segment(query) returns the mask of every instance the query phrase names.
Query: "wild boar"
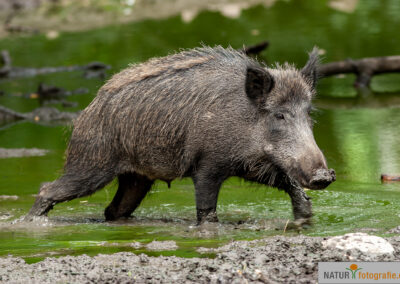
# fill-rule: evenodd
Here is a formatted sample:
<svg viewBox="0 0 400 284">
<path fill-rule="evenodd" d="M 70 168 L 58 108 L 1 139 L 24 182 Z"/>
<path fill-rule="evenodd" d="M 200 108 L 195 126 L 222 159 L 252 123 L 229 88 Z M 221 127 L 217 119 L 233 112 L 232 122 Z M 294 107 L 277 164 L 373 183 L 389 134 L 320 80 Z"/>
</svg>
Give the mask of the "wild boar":
<svg viewBox="0 0 400 284">
<path fill-rule="evenodd" d="M 171 181 L 178 178 L 191 177 L 194 181 L 198 224 L 207 221 L 218 221 L 216 213 L 218 195 L 221 185 L 228 177 L 235 176 L 285 190 L 291 197 L 295 219 L 307 219 L 311 217 L 311 202 L 302 188 L 323 189 L 336 179 L 334 171 L 327 168 L 327 163 L 313 136 L 310 114 L 317 79 L 318 57 L 317 48 L 311 52 L 307 64 L 300 70 L 287 64 L 273 68 L 265 66 L 236 50 L 217 46 L 196 48 L 131 66 L 112 77 L 99 91 L 96 97 L 74 122 L 74 127 L 67 151 L 64 173 L 59 179 L 43 185 L 29 215 L 44 215 L 57 203 L 93 194 L 118 176 L 119 185 L 116 195 L 105 211 L 106 221 L 130 216 L 147 194 L 155 180 Z"/>
</svg>

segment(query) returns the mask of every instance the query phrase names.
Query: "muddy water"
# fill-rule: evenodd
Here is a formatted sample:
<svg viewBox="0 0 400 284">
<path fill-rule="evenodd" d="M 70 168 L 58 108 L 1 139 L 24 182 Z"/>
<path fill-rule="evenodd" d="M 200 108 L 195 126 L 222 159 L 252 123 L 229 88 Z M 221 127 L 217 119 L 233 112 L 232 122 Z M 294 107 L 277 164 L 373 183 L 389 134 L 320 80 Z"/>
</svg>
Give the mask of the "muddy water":
<svg viewBox="0 0 400 284">
<path fill-rule="evenodd" d="M 277 190 L 231 178 L 222 187 L 218 208 L 220 224 L 202 228 L 194 228 L 195 212 L 193 183 L 188 179 L 173 182 L 170 190 L 165 183 L 157 183 L 131 219 L 112 223 L 104 223 L 103 212 L 117 190 L 115 182 L 92 196 L 57 205 L 47 219 L 30 224 L 12 222 L 27 213 L 42 182 L 55 179 L 60 174 L 63 163 L 63 155 L 70 132 L 69 127 L 59 126 L 53 127 L 25 122 L 0 126 L 0 148 L 35 148 L 51 150 L 46 156 L 0 159 L 0 255 L 14 254 L 34 261 L 49 255 L 110 253 L 120 251 L 144 252 L 144 248 L 134 249 L 132 242 L 148 243 L 154 240 L 172 240 L 177 242 L 179 249 L 171 252 L 146 252 L 153 255 L 168 254 L 197 257 L 196 248 L 200 246 L 215 246 L 232 239 L 254 239 L 269 235 L 282 235 L 287 221 L 292 218 L 290 201 L 286 194 Z M 400 3 L 396 1 L 361 1 L 353 12 L 342 12 L 333 9 L 321 1 L 278 1 L 272 7 L 257 6 L 243 10 L 239 18 L 227 18 L 216 12 L 203 12 L 187 23 L 177 16 L 157 21 L 151 20 L 87 32 L 62 34 L 57 39 L 49 40 L 40 35 L 27 38 L 11 38 L 0 41 L 0 49 L 9 49 L 15 66 L 48 66 L 82 64 L 97 60 L 114 66 L 109 75 L 134 62 L 140 62 L 150 57 L 165 55 L 177 49 L 197 46 L 201 43 L 231 45 L 236 48 L 268 39 L 272 44 L 260 59 L 271 63 L 288 61 L 300 65 L 307 61 L 305 51 L 317 45 L 325 51 L 325 61 L 340 60 L 347 57 L 360 57 L 398 54 L 398 28 L 400 24 Z M 354 76 L 345 77 L 324 79 L 319 86 L 318 111 L 312 115 L 317 121 L 314 132 L 317 142 L 326 155 L 329 165 L 336 169 L 338 180 L 325 191 L 309 191 L 314 207 L 314 226 L 301 233 L 316 236 L 333 235 L 362 230 L 382 234 L 400 224 L 400 183 L 381 185 L 380 173 L 400 173 L 400 107 L 396 102 L 400 92 L 399 74 L 375 77 L 371 85 L 375 93 L 359 96 L 351 86 Z M 92 100 L 103 81 L 99 79 L 83 79 L 80 73 L 66 73 L 0 82 L 0 88 L 5 94 L 0 97 L 0 104 L 21 112 L 29 112 L 38 106 L 37 100 L 22 98 L 23 94 L 34 92 L 40 82 L 58 86 L 71 90 L 86 86 L 90 94 L 70 96 L 67 100 L 78 102 L 78 106 L 68 109 L 57 106 L 65 111 L 76 111 L 83 108 Z M 297 232 L 286 231 L 287 236 Z"/>
</svg>

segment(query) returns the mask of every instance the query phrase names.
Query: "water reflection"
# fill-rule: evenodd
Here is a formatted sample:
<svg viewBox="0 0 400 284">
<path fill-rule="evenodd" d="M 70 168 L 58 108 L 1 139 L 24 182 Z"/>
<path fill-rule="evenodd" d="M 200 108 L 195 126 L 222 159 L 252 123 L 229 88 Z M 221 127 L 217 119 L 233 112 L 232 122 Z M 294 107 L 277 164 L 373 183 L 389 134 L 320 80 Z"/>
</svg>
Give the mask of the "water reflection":
<svg viewBox="0 0 400 284">
<path fill-rule="evenodd" d="M 325 110 L 318 117 L 318 123 L 316 127 L 316 137 L 323 137 L 325 132 L 333 133 L 329 140 L 322 138 L 320 140 L 323 148 L 327 147 L 326 153 L 332 161 L 334 167 L 338 169 L 339 175 L 342 179 L 363 182 L 379 182 L 381 173 L 400 173 L 400 153 L 398 146 L 400 139 L 400 133 L 399 129 L 400 121 L 400 113 L 398 108 L 384 108 L 376 109 L 362 108 L 360 109 L 347 109 L 349 110 L 337 109 Z"/>
</svg>

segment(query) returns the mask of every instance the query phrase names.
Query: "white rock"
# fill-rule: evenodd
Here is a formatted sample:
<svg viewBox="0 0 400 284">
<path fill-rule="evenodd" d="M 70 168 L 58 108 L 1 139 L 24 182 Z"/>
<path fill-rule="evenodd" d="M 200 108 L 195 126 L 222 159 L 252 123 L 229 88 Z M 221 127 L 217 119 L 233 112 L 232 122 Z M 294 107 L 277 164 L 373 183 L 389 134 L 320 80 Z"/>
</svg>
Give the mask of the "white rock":
<svg viewBox="0 0 400 284">
<path fill-rule="evenodd" d="M 358 250 L 364 253 L 369 254 L 379 255 L 384 254 L 394 254 L 394 249 L 392 245 L 384 239 L 380 237 L 357 232 L 359 233 L 351 233 L 340 236 L 332 237 L 322 242 L 324 248 L 332 249 L 336 249 L 345 251 L 352 250 Z"/>
<path fill-rule="evenodd" d="M 150 250 L 159 251 L 175 250 L 178 249 L 176 242 L 172 241 L 152 241 L 152 242 L 146 245 L 146 248 Z"/>
</svg>

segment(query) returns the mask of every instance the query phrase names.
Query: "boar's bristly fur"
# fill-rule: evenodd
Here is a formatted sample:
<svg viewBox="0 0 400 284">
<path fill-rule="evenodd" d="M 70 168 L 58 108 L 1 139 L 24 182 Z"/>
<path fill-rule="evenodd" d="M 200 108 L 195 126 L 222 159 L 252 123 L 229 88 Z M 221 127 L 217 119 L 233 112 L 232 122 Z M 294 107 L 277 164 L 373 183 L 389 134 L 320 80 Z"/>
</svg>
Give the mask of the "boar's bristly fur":
<svg viewBox="0 0 400 284">
<path fill-rule="evenodd" d="M 111 220 L 130 215 L 136 208 L 157 179 L 169 182 L 177 178 L 192 177 L 195 184 L 198 222 L 217 220 L 216 209 L 219 189 L 224 180 L 231 176 L 237 176 L 286 190 L 291 195 L 295 219 L 311 218 L 311 204 L 300 185 L 316 189 L 325 187 L 334 180 L 334 172 L 326 168 L 326 161 L 313 138 L 309 115 L 316 77 L 317 60 L 314 51 L 302 72 L 289 65 L 270 69 L 232 48 L 202 47 L 155 59 L 130 67 L 115 75 L 100 89 L 96 97 L 74 122 L 74 128 L 67 151 L 64 174 L 54 182 L 43 184 L 30 215 L 45 215 L 55 204 L 94 193 L 116 177 L 119 181 L 119 187 L 115 197 L 105 211 L 106 219 Z"/>
</svg>

